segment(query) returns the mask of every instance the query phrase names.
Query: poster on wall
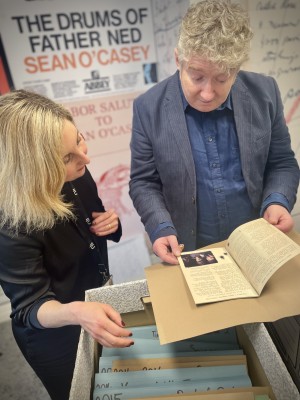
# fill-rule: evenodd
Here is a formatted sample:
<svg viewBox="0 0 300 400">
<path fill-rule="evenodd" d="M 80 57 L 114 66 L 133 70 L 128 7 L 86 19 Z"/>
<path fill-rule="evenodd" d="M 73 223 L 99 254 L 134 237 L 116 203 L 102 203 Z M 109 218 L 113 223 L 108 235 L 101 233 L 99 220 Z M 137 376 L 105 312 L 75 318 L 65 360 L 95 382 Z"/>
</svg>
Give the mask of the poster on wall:
<svg viewBox="0 0 300 400">
<path fill-rule="evenodd" d="M 124 2 L 116 1 L 91 0 L 84 2 L 77 0 L 68 1 L 54 0 L 33 1 L 17 0 L 0 0 L 1 9 L 0 22 L 2 40 L 15 88 L 23 88 L 43 94 L 55 100 L 71 99 L 123 91 L 140 90 L 146 85 L 157 82 L 156 63 L 156 52 L 154 40 L 151 0 L 128 0 Z"/>
<path fill-rule="evenodd" d="M 135 98 L 141 92 L 128 92 L 87 99 L 80 99 L 64 102 L 64 106 L 71 112 L 78 129 L 84 136 L 87 144 L 90 161 L 88 168 L 94 178 L 100 198 L 105 206 L 106 210 L 113 209 L 119 217 L 122 224 L 122 240 L 118 243 L 108 242 L 109 248 L 110 270 L 114 277 L 114 283 L 120 283 L 134 278 L 139 279 L 144 278 L 143 269 L 151 263 L 148 249 L 145 241 L 146 237 L 144 229 L 139 217 L 134 208 L 128 192 L 129 188 L 128 184 L 130 172 L 130 150 L 129 146 L 132 126 L 132 104 Z M 126 260 L 126 268 L 120 269 L 121 260 Z"/>
<path fill-rule="evenodd" d="M 11 78 L 10 73 L 4 51 L 3 49 L 1 37 L 0 38 L 0 95 L 2 95 L 10 91 L 13 87 L 13 83 Z"/>
<path fill-rule="evenodd" d="M 109 96 L 65 102 L 64 106 L 69 109 L 75 121 L 77 128 L 84 135 L 88 148 L 88 152 L 91 162 L 88 167 L 96 183 L 100 197 L 105 205 L 106 209 L 112 208 L 116 211 L 122 222 L 123 228 L 123 237 L 128 237 L 140 233 L 143 229 L 139 218 L 133 207 L 133 205 L 128 193 L 128 185 L 130 170 L 130 151 L 129 144 L 131 135 L 132 119 L 132 104 L 134 99 L 140 92 L 127 93 L 117 94 Z"/>
</svg>

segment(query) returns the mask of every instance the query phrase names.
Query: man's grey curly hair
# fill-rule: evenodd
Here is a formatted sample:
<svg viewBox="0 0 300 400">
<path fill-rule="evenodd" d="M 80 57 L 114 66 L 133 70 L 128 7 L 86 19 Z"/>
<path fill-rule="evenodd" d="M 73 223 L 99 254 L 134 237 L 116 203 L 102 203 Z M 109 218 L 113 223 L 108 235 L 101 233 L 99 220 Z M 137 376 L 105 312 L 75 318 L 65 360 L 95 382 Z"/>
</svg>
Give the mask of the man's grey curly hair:
<svg viewBox="0 0 300 400">
<path fill-rule="evenodd" d="M 239 4 L 230 3 L 230 0 L 204 0 L 190 6 L 183 18 L 180 28 L 177 49 L 179 63 L 187 61 L 193 56 L 198 56 L 218 65 L 225 70 L 239 69 L 244 62 L 248 60 L 250 51 L 250 42 L 253 36 L 248 15 Z"/>
</svg>

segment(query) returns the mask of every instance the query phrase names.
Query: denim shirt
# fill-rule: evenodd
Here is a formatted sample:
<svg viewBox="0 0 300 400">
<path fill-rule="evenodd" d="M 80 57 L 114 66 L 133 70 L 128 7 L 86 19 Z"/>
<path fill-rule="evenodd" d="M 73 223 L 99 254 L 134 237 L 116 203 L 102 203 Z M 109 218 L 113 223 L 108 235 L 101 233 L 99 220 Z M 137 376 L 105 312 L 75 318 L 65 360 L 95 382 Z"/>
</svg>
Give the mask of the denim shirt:
<svg viewBox="0 0 300 400">
<path fill-rule="evenodd" d="M 259 216 L 259 210 L 255 210 L 250 201 L 242 173 L 238 140 L 234 122 L 230 94 L 226 101 L 218 108 L 210 112 L 201 112 L 194 109 L 183 99 L 187 124 L 196 172 L 197 192 L 197 247 L 201 247 L 218 241 L 225 240 L 236 227 Z"/>
</svg>

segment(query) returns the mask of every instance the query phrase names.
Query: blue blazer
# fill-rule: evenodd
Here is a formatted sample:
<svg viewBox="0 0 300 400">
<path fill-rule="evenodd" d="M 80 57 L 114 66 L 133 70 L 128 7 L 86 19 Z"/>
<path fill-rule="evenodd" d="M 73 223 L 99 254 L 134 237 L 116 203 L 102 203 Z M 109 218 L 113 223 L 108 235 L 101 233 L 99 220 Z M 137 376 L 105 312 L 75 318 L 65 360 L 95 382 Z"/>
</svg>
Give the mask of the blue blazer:
<svg viewBox="0 0 300 400">
<path fill-rule="evenodd" d="M 176 229 L 179 242 L 185 244 L 187 250 L 196 248 L 196 238 L 197 211 L 196 202 L 196 175 L 179 86 L 178 70 L 174 75 L 159 83 L 135 99 L 133 106 L 133 127 L 131 143 L 131 165 L 130 196 L 149 236 L 161 222 L 172 221 Z M 282 193 L 288 199 L 291 210 L 294 205 L 299 182 L 299 167 L 292 150 L 289 132 L 285 122 L 282 103 L 278 87 L 274 79 L 260 74 L 240 71 L 231 90 L 235 122 L 239 144 L 242 170 L 249 196 L 254 207 L 259 209 L 264 199 L 274 192 Z"/>
</svg>

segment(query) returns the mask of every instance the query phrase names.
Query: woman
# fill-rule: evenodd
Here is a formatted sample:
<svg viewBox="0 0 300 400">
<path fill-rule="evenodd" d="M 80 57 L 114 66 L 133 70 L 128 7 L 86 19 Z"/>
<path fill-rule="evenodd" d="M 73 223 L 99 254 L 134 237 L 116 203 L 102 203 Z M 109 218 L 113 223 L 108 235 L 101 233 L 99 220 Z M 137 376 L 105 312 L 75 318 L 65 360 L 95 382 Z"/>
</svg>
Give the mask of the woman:
<svg viewBox="0 0 300 400">
<path fill-rule="evenodd" d="M 101 344 L 108 347 L 123 347 L 132 345 L 131 332 L 125 329 L 119 313 L 106 304 L 84 302 L 85 290 L 102 286 L 109 277 L 107 249 L 107 239 L 119 241 L 121 234 L 121 225 L 114 210 L 105 211 L 92 178 L 86 167 L 89 162 L 86 145 L 83 137 L 77 130 L 71 115 L 66 109 L 43 96 L 22 90 L 18 90 L 0 97 L 0 226 L 0 283 L 6 295 L 10 298 L 12 310 L 11 314 L 13 335 L 24 356 L 44 384 L 52 399 L 59 400 L 68 400 L 81 327 L 87 331 Z"/>
</svg>

